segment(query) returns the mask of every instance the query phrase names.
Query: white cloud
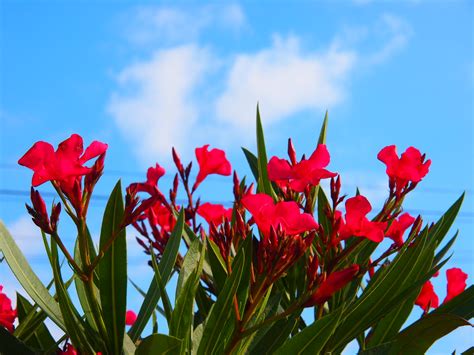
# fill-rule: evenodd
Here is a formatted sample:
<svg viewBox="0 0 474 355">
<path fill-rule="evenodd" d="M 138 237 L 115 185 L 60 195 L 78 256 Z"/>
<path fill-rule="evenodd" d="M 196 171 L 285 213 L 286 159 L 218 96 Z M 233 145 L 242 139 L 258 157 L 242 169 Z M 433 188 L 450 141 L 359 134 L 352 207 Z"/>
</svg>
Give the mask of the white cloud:
<svg viewBox="0 0 474 355">
<path fill-rule="evenodd" d="M 39 228 L 34 224 L 29 216 L 25 215 L 12 223 L 8 226 L 8 230 L 23 253 L 27 256 L 33 256 L 40 255 L 44 254 L 44 247 L 43 242 Z"/>
<path fill-rule="evenodd" d="M 193 98 L 193 94 L 206 73 L 211 67 L 212 59 L 208 51 L 193 45 L 185 45 L 155 52 L 149 60 L 136 63 L 124 69 L 117 77 L 120 90 L 112 94 L 108 109 L 122 133 L 129 140 L 137 154 L 144 162 L 152 163 L 160 157 L 169 157 L 172 145 L 180 149 L 185 142 L 193 126 L 198 118 L 199 107 Z"/>
<path fill-rule="evenodd" d="M 256 53 L 237 55 L 232 64 L 229 72 L 225 91 L 217 100 L 216 105 L 217 117 L 221 120 L 240 127 L 253 125 L 256 100 L 260 102 L 265 109 L 265 119 L 267 124 L 274 123 L 299 111 L 307 109 L 323 110 L 341 102 L 344 98 L 347 78 L 356 60 L 356 53 L 332 47 L 321 53 L 314 52 L 304 53 L 300 47 L 299 39 L 294 36 L 283 38 L 276 36 L 271 47 L 262 50 Z"/>
<path fill-rule="evenodd" d="M 406 22 L 400 18 L 390 14 L 384 14 L 378 23 L 377 23 L 375 31 L 384 37 L 384 44 L 377 50 L 369 55 L 367 59 L 367 64 L 378 64 L 384 62 L 405 47 L 413 33 L 411 26 Z"/>
<path fill-rule="evenodd" d="M 143 31 L 145 43 L 156 50 L 147 59 L 136 62 L 126 67 L 116 76 L 118 87 L 112 95 L 108 106 L 108 110 L 122 134 L 129 142 L 142 162 L 147 165 L 158 161 L 166 164 L 170 159 L 170 150 L 173 145 L 186 157 L 191 148 L 205 142 L 225 147 L 244 136 L 238 133 L 254 126 L 256 102 L 261 102 L 262 118 L 267 127 L 287 119 L 302 111 L 324 111 L 344 102 L 349 95 L 349 85 L 356 70 L 372 70 L 373 65 L 381 63 L 391 58 L 407 44 L 412 33 L 411 27 L 401 19 L 386 13 L 373 26 L 343 27 L 322 49 L 316 50 L 307 47 L 297 35 L 285 36 L 275 35 L 269 45 L 253 51 L 228 53 L 220 57 L 210 43 L 206 46 L 198 44 L 198 37 L 206 29 L 218 30 L 223 28 L 224 23 L 233 28 L 241 28 L 245 23 L 245 16 L 239 5 L 213 6 L 183 10 L 177 8 L 149 7 L 141 8 L 139 18 L 143 20 L 137 32 Z M 148 41 L 145 37 L 150 35 L 162 38 L 159 42 Z M 186 44 L 175 44 L 186 40 Z"/>
<path fill-rule="evenodd" d="M 127 37 L 134 43 L 142 45 L 146 45 L 152 43 L 165 43 L 195 40 L 206 30 L 211 28 L 215 29 L 236 31 L 244 27 L 246 21 L 244 13 L 239 5 L 235 4 L 217 4 L 184 10 L 178 7 L 154 6 L 145 6 L 138 8 L 130 26 L 128 26 Z"/>
</svg>

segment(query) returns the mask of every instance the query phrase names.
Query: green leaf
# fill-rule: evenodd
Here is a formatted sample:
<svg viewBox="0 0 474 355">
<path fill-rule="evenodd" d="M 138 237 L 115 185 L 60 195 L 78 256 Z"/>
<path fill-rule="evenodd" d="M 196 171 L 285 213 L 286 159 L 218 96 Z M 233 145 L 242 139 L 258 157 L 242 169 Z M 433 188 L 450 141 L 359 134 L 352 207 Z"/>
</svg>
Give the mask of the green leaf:
<svg viewBox="0 0 474 355">
<path fill-rule="evenodd" d="M 66 330 L 59 306 L 50 294 L 46 288 L 31 268 L 26 259 L 7 230 L 2 222 L 0 220 L 0 248 L 10 268 L 21 285 L 32 299 L 51 319 L 59 327 L 63 330 Z"/>
<path fill-rule="evenodd" d="M 74 280 L 75 285 L 77 294 L 83 311 L 86 319 L 89 324 L 94 330 L 98 331 L 98 328 L 93 316 L 90 303 L 89 302 L 83 280 L 82 281 L 79 277 L 75 277 Z M 74 251 L 74 259 L 77 265 L 81 268 L 83 267 L 82 260 L 80 255 L 78 239 L 76 243 Z M 98 295 L 99 293 L 98 289 L 95 286 L 95 294 Z"/>
<path fill-rule="evenodd" d="M 136 349 L 136 355 L 142 355 L 154 354 L 158 355 L 171 354 L 178 354 L 181 346 L 181 340 L 174 337 L 161 334 L 153 334 L 144 339 Z"/>
<path fill-rule="evenodd" d="M 242 148 L 242 149 L 246 158 L 252 173 L 256 181 L 258 181 L 259 177 L 259 175 L 258 158 L 251 152 L 247 149 L 243 147 Z"/>
<path fill-rule="evenodd" d="M 256 344 L 253 344 L 250 354 L 254 355 L 267 354 L 271 354 L 277 349 L 286 341 L 293 330 L 296 326 L 298 322 L 295 315 L 291 315 L 289 318 L 283 319 L 276 322 L 266 331 L 264 336 L 260 338 Z"/>
<path fill-rule="evenodd" d="M 36 313 L 34 306 L 30 304 L 26 298 L 17 293 L 17 310 L 18 320 L 20 324 L 26 319 L 28 315 L 32 314 L 37 321 L 30 325 L 29 330 L 28 336 L 28 340 L 24 339 L 25 343 L 32 348 L 38 350 L 44 350 L 54 346 L 56 342 L 52 336 L 43 322 L 46 317 L 45 313 L 41 311 Z"/>
<path fill-rule="evenodd" d="M 58 257 L 58 246 L 53 238 L 51 241 L 51 248 L 52 266 L 55 286 L 59 304 L 66 328 L 66 332 L 69 336 L 74 347 L 82 352 L 93 353 L 94 349 L 89 342 L 95 339 L 90 339 L 87 334 L 80 316 L 74 306 L 70 298 L 62 278 Z"/>
<path fill-rule="evenodd" d="M 169 331 L 171 335 L 183 340 L 181 353 L 185 354 L 190 352 L 191 344 L 191 333 L 193 325 L 193 309 L 195 296 L 202 271 L 204 260 L 205 247 L 199 240 L 195 240 L 191 245 L 185 257 L 178 282 L 178 286 L 176 296 L 176 305 L 172 314 Z"/>
<path fill-rule="evenodd" d="M 127 267 L 126 234 L 125 229 L 121 225 L 123 219 L 124 209 L 121 184 L 120 179 L 115 186 L 110 196 L 104 213 L 101 230 L 100 241 L 100 251 L 110 242 L 111 238 L 115 238 L 112 244 L 103 256 L 98 265 L 99 280 L 100 286 L 100 298 L 103 314 L 104 321 L 109 337 L 109 350 L 113 353 L 121 353 L 123 348 L 123 341 L 125 330 L 126 298 L 127 294 Z"/>
<path fill-rule="evenodd" d="M 242 276 L 237 292 L 237 297 L 239 306 L 239 310 L 241 314 L 244 312 L 247 301 L 250 284 L 250 280 L 252 259 L 252 233 L 249 233 L 246 238 L 246 239 L 241 242 L 235 259 L 234 258 L 234 263 L 241 258 L 245 258 Z"/>
<path fill-rule="evenodd" d="M 461 326 L 472 325 L 465 319 L 459 316 L 451 314 L 429 314 L 421 319 L 398 335 L 391 347 L 390 354 L 402 354 L 407 348 L 414 353 L 418 353 L 423 354 L 428 350 L 435 341 L 448 334 L 455 329 Z"/>
<path fill-rule="evenodd" d="M 266 151 L 264 137 L 263 129 L 260 116 L 259 107 L 257 104 L 257 118 L 256 125 L 257 137 L 258 159 L 258 183 L 257 188 L 259 192 L 263 192 L 271 196 L 276 201 L 276 195 L 274 191 L 270 181 L 268 177 L 268 173 L 267 166 L 268 164 Z"/>
<path fill-rule="evenodd" d="M 161 276 L 158 264 L 157 265 L 156 257 L 153 251 L 153 249 L 151 246 L 150 250 L 152 266 L 155 274 L 155 279 L 159 288 L 165 313 L 165 317 L 167 321 L 168 325 L 169 324 L 171 320 L 172 308 L 170 300 L 166 290 L 165 285 Z"/>
<path fill-rule="evenodd" d="M 318 145 L 321 144 L 325 144 L 326 142 L 327 131 L 328 115 L 328 111 L 326 111 L 322 126 L 320 132 L 318 140 Z"/>
<path fill-rule="evenodd" d="M 200 344 L 197 353 L 207 355 L 222 352 L 225 348 L 229 339 L 224 339 L 225 335 L 229 333 L 232 328 L 233 330 L 234 322 L 227 322 L 234 319 L 233 304 L 234 295 L 236 294 L 241 279 L 245 261 L 244 256 L 235 259 L 233 266 L 233 271 L 226 281 L 225 285 L 212 308 L 209 315 L 206 319 Z"/>
<path fill-rule="evenodd" d="M 137 291 L 138 292 L 144 297 L 146 296 L 146 294 L 133 280 L 129 278 L 129 280 L 132 285 Z M 156 309 L 164 318 L 165 316 L 165 312 L 163 308 L 158 305 L 157 305 Z"/>
<path fill-rule="evenodd" d="M 165 285 L 168 281 L 175 264 L 179 249 L 181 238 L 183 234 L 184 222 L 184 209 L 182 209 L 179 214 L 175 227 L 167 243 L 159 265 L 160 274 Z M 161 296 L 160 290 L 155 278 L 152 278 L 151 282 L 144 300 L 137 316 L 137 319 L 129 331 L 129 335 L 133 342 L 137 341 L 150 318 Z"/>
<path fill-rule="evenodd" d="M 209 252 L 207 254 L 212 272 L 213 279 L 217 290 L 217 295 L 222 289 L 226 281 L 227 277 L 227 272 L 225 262 L 222 257 L 219 248 L 212 240 L 208 239 L 207 244 Z"/>
<path fill-rule="evenodd" d="M 331 313 L 316 321 L 311 325 L 307 327 L 301 332 L 297 334 L 289 340 L 285 342 L 283 346 L 278 349 L 275 354 L 279 355 L 290 354 L 306 354 L 308 355 L 322 353 L 325 345 L 335 330 L 338 324 L 342 314 L 343 308 L 341 308 Z"/>
<path fill-rule="evenodd" d="M 362 294 L 360 298 L 348 306 L 344 317 L 330 341 L 329 351 L 334 351 L 351 340 L 370 327 L 375 325 L 379 320 L 385 316 L 399 304 L 405 300 L 405 297 L 415 291 L 430 275 L 425 274 L 430 269 L 434 255 L 434 245 L 429 245 L 428 234 L 426 230 L 423 234 L 418 237 L 416 242 L 410 249 L 406 244 L 404 247 L 389 266 L 381 271 L 380 275 L 372 280 Z"/>
<path fill-rule="evenodd" d="M 4 327 L 0 326 L 0 354 L 4 354 L 27 355 L 34 355 L 35 353 L 23 343 L 19 340 L 13 335 L 8 332 Z"/>
</svg>

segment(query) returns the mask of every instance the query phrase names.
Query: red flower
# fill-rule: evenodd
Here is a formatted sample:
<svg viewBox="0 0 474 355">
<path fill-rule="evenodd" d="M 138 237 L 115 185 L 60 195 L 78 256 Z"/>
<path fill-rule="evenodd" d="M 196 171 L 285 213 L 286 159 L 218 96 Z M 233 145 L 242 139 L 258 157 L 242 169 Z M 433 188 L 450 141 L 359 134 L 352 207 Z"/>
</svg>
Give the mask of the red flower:
<svg viewBox="0 0 474 355">
<path fill-rule="evenodd" d="M 330 159 L 329 152 L 324 144 L 319 144 L 309 159 L 304 159 L 299 162 L 292 165 L 287 160 L 274 157 L 271 158 L 267 166 L 269 179 L 277 183 L 282 187 L 288 186 L 292 189 L 298 192 L 303 192 L 308 185 L 313 186 L 318 185 L 321 179 L 334 177 L 336 174 L 324 169 L 329 163 Z M 291 160 L 294 161 L 294 150 L 292 147 L 291 141 L 289 141 L 291 156 L 292 156 Z"/>
<path fill-rule="evenodd" d="M 217 174 L 227 176 L 231 175 L 231 165 L 227 159 L 223 150 L 217 149 L 208 150 L 209 145 L 204 145 L 203 147 L 194 149 L 196 156 L 200 169 L 193 187 L 193 191 L 197 188 L 202 181 L 210 174 Z"/>
<path fill-rule="evenodd" d="M 345 204 L 346 208 L 345 219 L 345 223 L 340 219 L 341 225 L 339 233 L 341 239 L 345 239 L 351 236 L 365 237 L 370 240 L 376 242 L 381 242 L 384 237 L 384 230 L 386 229 L 387 223 L 383 222 L 372 222 L 367 219 L 366 215 L 370 212 L 372 208 L 368 200 L 363 195 L 359 195 L 347 200 Z"/>
<path fill-rule="evenodd" d="M 60 181 L 67 182 L 69 186 L 73 186 L 75 176 L 76 177 L 88 174 L 92 169 L 82 165 L 93 158 L 105 153 L 108 145 L 97 141 L 92 142 L 90 146 L 84 152 L 83 147 L 83 140 L 79 135 L 73 134 L 66 140 L 59 144 L 58 148 L 55 152 L 51 144 L 41 141 L 34 144 L 17 163 L 33 170 L 34 172 L 32 180 L 32 185 L 37 186 L 47 181 Z"/>
<path fill-rule="evenodd" d="M 336 292 L 342 288 L 350 282 L 355 276 L 359 271 L 359 266 L 355 264 L 343 270 L 334 272 L 329 275 L 326 280 L 321 283 L 317 289 L 310 298 L 304 305 L 306 307 L 323 304 L 325 302 Z"/>
<path fill-rule="evenodd" d="M 158 180 L 165 174 L 165 169 L 158 164 L 156 164 L 155 167 L 150 167 L 147 172 L 147 181 L 146 183 L 150 185 L 155 186 L 158 184 Z"/>
<path fill-rule="evenodd" d="M 409 182 L 416 183 L 420 182 L 424 176 L 428 173 L 431 164 L 431 160 L 424 161 L 425 156 L 421 154 L 419 150 L 413 147 L 409 147 L 399 158 L 397 154 L 395 145 L 384 147 L 377 155 L 378 159 L 386 164 L 386 173 L 395 185 L 396 192 L 399 194 L 403 188 L 405 188 Z"/>
<path fill-rule="evenodd" d="M 132 326 L 136 320 L 137 318 L 137 316 L 135 312 L 131 310 L 128 310 L 126 313 L 126 317 L 125 324 L 129 326 Z"/>
<path fill-rule="evenodd" d="M 310 214 L 301 212 L 296 202 L 279 202 L 275 204 L 270 196 L 262 193 L 252 195 L 247 195 L 242 198 L 242 203 L 246 209 L 250 211 L 257 225 L 265 236 L 269 236 L 271 227 L 276 231 L 280 225 L 286 235 L 296 235 L 308 231 L 318 229 L 318 224 Z"/>
<path fill-rule="evenodd" d="M 465 290 L 466 286 L 466 281 L 469 276 L 459 268 L 451 268 L 446 271 L 447 283 L 447 295 L 443 302 L 443 303 L 447 302 L 461 293 Z"/>
<path fill-rule="evenodd" d="M 397 246 L 403 245 L 403 235 L 408 228 L 415 222 L 415 218 L 408 214 L 409 213 L 405 213 L 399 217 L 398 220 L 394 220 L 386 233 L 386 236 L 393 240 Z"/>
<path fill-rule="evenodd" d="M 226 217 L 230 221 L 232 217 L 232 208 L 225 209 L 223 205 L 217 204 L 205 203 L 201 205 L 197 208 L 197 213 L 204 218 L 209 225 L 211 222 L 216 226 L 222 223 Z"/>
<path fill-rule="evenodd" d="M 7 296 L 7 295 L 2 292 L 3 286 L 0 285 L 0 326 L 5 327 L 8 331 L 12 333 L 14 328 L 13 324 L 17 315 L 16 309 L 14 311 L 11 306 L 11 300 Z"/>
<path fill-rule="evenodd" d="M 415 304 L 419 306 L 426 312 L 428 312 L 430 308 L 437 308 L 439 305 L 439 301 L 438 297 L 434 291 L 433 284 L 429 281 L 427 281 L 423 286 L 420 293 L 415 302 Z"/>
<path fill-rule="evenodd" d="M 61 350 L 56 353 L 59 355 L 76 355 L 78 354 L 76 350 L 72 345 L 68 343 L 67 345 L 66 343 L 66 347 L 64 351 L 61 351 Z M 98 352 L 97 354 L 99 354 Z"/>
</svg>

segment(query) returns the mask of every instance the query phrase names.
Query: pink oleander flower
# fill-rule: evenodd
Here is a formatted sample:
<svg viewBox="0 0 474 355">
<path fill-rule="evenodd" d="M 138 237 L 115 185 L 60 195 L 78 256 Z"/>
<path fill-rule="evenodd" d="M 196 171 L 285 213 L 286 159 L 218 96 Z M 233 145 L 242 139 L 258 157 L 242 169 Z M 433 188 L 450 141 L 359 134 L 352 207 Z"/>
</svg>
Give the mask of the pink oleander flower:
<svg viewBox="0 0 474 355">
<path fill-rule="evenodd" d="M 355 276 L 359 271 L 359 266 L 355 264 L 347 268 L 339 271 L 333 272 L 319 285 L 317 289 L 310 298 L 304 305 L 306 307 L 323 304 L 325 302 L 330 299 L 333 294 L 341 289 L 349 283 Z"/>
<path fill-rule="evenodd" d="M 420 293 L 415 302 L 415 304 L 419 306 L 426 312 L 428 312 L 430 308 L 437 308 L 439 305 L 439 299 L 435 292 L 434 293 L 434 288 L 431 282 L 427 281 L 423 286 Z"/>
<path fill-rule="evenodd" d="M 127 326 L 132 326 L 135 322 L 137 318 L 137 316 L 135 312 L 131 310 L 127 310 L 126 314 L 126 318 L 125 323 Z"/>
<path fill-rule="evenodd" d="M 21 165 L 32 169 L 34 172 L 32 180 L 32 185 L 37 186 L 42 184 L 47 181 L 57 181 L 67 185 L 72 188 L 75 178 L 81 176 L 85 175 L 91 172 L 91 168 L 83 166 L 86 162 L 105 153 L 107 149 L 108 145 L 94 140 L 84 152 L 83 145 L 83 140 L 81 136 L 74 134 L 60 144 L 55 152 L 51 144 L 41 141 L 34 144 L 18 162 Z"/>
<path fill-rule="evenodd" d="M 200 205 L 196 212 L 205 219 L 208 224 L 212 223 L 216 226 L 222 223 L 226 217 L 229 222 L 232 218 L 232 208 L 225 209 L 223 205 L 219 204 L 203 203 L 205 204 Z"/>
<path fill-rule="evenodd" d="M 159 179 L 166 173 L 165 169 L 158 164 L 156 164 L 155 167 L 150 167 L 147 172 L 147 179 L 146 184 L 152 185 L 153 186 L 157 186 Z"/>
<path fill-rule="evenodd" d="M 276 231 L 280 226 L 286 235 L 294 235 L 318 229 L 318 224 L 310 214 L 301 212 L 296 202 L 279 202 L 275 204 L 270 196 L 262 193 L 251 195 L 247 195 L 242 198 L 242 204 L 252 215 L 255 222 L 264 235 L 269 236 L 271 227 Z"/>
<path fill-rule="evenodd" d="M 13 324 L 17 316 L 17 311 L 13 309 L 12 310 L 11 301 L 6 294 L 2 292 L 4 286 L 0 285 L 0 326 L 4 327 L 11 333 L 13 333 L 14 328 Z"/>
<path fill-rule="evenodd" d="M 231 170 L 232 170 L 230 162 L 227 159 L 223 150 L 217 149 L 208 150 L 209 145 L 204 145 L 203 147 L 195 149 L 196 158 L 198 162 L 199 166 L 199 171 L 192 189 L 195 190 L 199 185 L 207 176 L 211 174 L 215 174 L 227 176 L 231 175 Z"/>
<path fill-rule="evenodd" d="M 363 195 L 359 195 L 347 200 L 345 204 L 346 208 L 345 218 L 345 222 L 340 218 L 340 223 L 339 235 L 341 239 L 346 239 L 352 236 L 364 237 L 377 243 L 382 241 L 384 237 L 384 232 L 388 224 L 384 222 L 370 222 L 366 216 L 372 209 L 372 208 L 368 200 Z"/>
<path fill-rule="evenodd" d="M 459 268 L 451 268 L 446 271 L 447 283 L 447 293 L 446 297 L 443 302 L 443 303 L 447 302 L 461 293 L 465 290 L 466 286 L 466 281 L 469 276 Z"/>
<path fill-rule="evenodd" d="M 294 148 L 289 140 L 289 150 L 291 163 L 285 159 L 281 159 L 275 156 L 271 158 L 267 166 L 269 179 L 275 182 L 281 187 L 285 187 L 289 186 L 292 190 L 299 192 L 303 192 L 307 186 L 314 186 L 318 185 L 321 179 L 335 177 L 337 174 L 324 169 L 329 163 L 330 159 L 329 153 L 325 144 L 319 144 L 309 159 L 304 159 L 297 163 L 295 160 Z"/>
<path fill-rule="evenodd" d="M 420 182 L 427 174 L 432 160 L 425 160 L 425 156 L 421 154 L 419 150 L 413 147 L 409 147 L 399 158 L 397 154 L 395 145 L 391 145 L 384 148 L 378 153 L 377 158 L 386 165 L 386 172 L 390 179 L 391 183 L 393 183 L 397 194 L 401 193 L 402 189 L 406 188 L 409 182 L 416 183 Z"/>
<path fill-rule="evenodd" d="M 408 228 L 415 222 L 415 218 L 408 214 L 409 213 L 405 213 L 397 219 L 393 221 L 386 233 L 386 236 L 393 240 L 397 246 L 402 246 L 404 242 L 403 239 L 403 235 Z"/>
</svg>

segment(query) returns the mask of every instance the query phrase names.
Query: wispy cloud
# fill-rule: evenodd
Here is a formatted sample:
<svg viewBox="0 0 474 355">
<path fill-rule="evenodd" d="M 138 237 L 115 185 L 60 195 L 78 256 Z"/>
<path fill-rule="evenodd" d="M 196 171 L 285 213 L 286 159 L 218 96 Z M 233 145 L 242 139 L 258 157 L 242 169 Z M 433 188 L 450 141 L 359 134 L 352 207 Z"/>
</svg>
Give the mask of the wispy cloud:
<svg viewBox="0 0 474 355">
<path fill-rule="evenodd" d="M 172 146 L 182 147 L 199 115 L 199 106 L 194 97 L 195 91 L 209 69 L 212 60 L 208 51 L 195 45 L 184 45 L 155 52 L 150 59 L 136 63 L 124 69 L 117 77 L 119 89 L 112 94 L 108 109 L 125 138 L 129 140 L 138 156 L 146 163 L 153 163 L 157 157 L 168 157 Z"/>
<path fill-rule="evenodd" d="M 244 27 L 246 23 L 246 19 L 243 11 L 239 4 L 216 4 L 199 7 L 189 7 L 185 8 L 166 6 L 143 6 L 138 8 L 132 18 L 128 18 L 127 36 L 133 43 L 141 45 L 147 45 L 159 43 L 171 43 L 195 40 L 206 30 L 213 29 L 237 31 Z"/>
<path fill-rule="evenodd" d="M 238 54 L 233 61 L 227 77 L 226 87 L 222 95 L 216 100 L 216 111 L 218 119 L 226 122 L 232 125 L 246 128 L 254 124 L 254 109 L 257 98 L 265 108 L 265 119 L 267 124 L 274 123 L 302 110 L 307 109 L 325 109 L 341 102 L 345 95 L 346 82 L 355 62 L 356 56 L 354 52 L 342 50 L 337 48 L 329 48 L 323 52 L 312 52 L 306 53 L 301 50 L 299 39 L 295 36 L 284 38 L 275 35 L 272 45 L 255 53 L 243 54 Z"/>
<path fill-rule="evenodd" d="M 26 256 L 34 256 L 44 254 L 44 248 L 43 243 L 39 229 L 32 221 L 30 217 L 26 215 L 24 215 L 9 225 L 8 228 L 10 233 L 19 247 Z"/>
<path fill-rule="evenodd" d="M 268 44 L 256 49 L 244 51 L 231 51 L 224 54 L 214 46 L 211 38 L 203 35 L 207 30 L 217 30 L 225 27 L 240 28 L 247 24 L 245 15 L 239 5 L 213 6 L 185 9 L 174 7 L 145 7 L 138 10 L 137 18 L 142 20 L 135 33 L 140 33 L 152 54 L 127 66 L 116 76 L 117 88 L 112 94 L 108 106 L 108 111 L 123 134 L 144 164 L 169 161 L 171 146 L 175 146 L 181 151 L 190 151 L 190 143 L 199 144 L 203 141 L 208 143 L 230 145 L 233 137 L 242 137 L 241 133 L 254 124 L 256 101 L 261 103 L 265 125 L 270 126 L 292 118 L 297 113 L 309 110 L 318 112 L 342 104 L 350 94 L 350 85 L 354 72 L 363 68 L 370 69 L 374 66 L 390 59 L 407 44 L 412 33 L 410 26 L 403 20 L 393 15 L 383 14 L 373 26 L 345 27 L 318 50 L 311 48 L 298 34 L 288 35 L 275 34 Z M 152 37 L 160 38 L 157 43 Z"/>
</svg>

